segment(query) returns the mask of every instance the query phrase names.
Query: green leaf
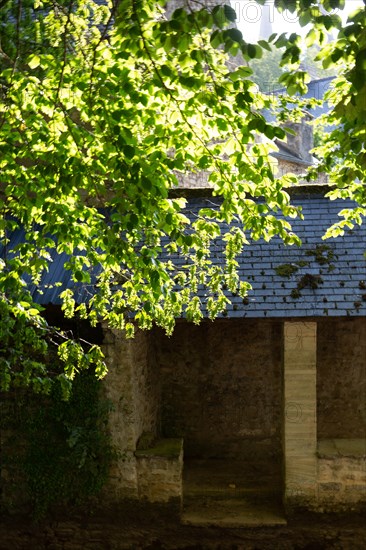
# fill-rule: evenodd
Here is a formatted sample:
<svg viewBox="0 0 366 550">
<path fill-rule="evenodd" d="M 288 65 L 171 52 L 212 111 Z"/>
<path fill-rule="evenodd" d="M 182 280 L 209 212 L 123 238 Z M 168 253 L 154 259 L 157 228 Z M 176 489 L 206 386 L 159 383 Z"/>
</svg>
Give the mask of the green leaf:
<svg viewBox="0 0 366 550">
<path fill-rule="evenodd" d="M 40 65 L 40 57 L 37 55 L 33 55 L 29 58 L 28 63 L 28 64 L 31 69 L 35 69 L 36 68 Z"/>
<path fill-rule="evenodd" d="M 223 36 L 226 38 L 224 39 L 229 38 L 235 42 L 241 43 L 243 41 L 243 37 L 241 32 L 238 29 L 232 28 L 224 31 Z"/>
<path fill-rule="evenodd" d="M 272 51 L 271 47 L 267 41 L 265 40 L 258 40 L 258 45 L 270 52 Z"/>
<path fill-rule="evenodd" d="M 133 146 L 129 145 L 125 145 L 123 148 L 123 152 L 125 156 L 129 159 L 132 159 L 135 155 L 135 149 Z"/>
<path fill-rule="evenodd" d="M 225 4 L 224 7 L 224 12 L 226 19 L 230 21 L 231 22 L 235 22 L 237 18 L 237 16 L 235 10 L 229 5 Z"/>
<path fill-rule="evenodd" d="M 262 51 L 260 47 L 254 44 L 248 43 L 247 46 L 247 53 L 250 59 L 253 59 L 262 57 Z"/>
</svg>

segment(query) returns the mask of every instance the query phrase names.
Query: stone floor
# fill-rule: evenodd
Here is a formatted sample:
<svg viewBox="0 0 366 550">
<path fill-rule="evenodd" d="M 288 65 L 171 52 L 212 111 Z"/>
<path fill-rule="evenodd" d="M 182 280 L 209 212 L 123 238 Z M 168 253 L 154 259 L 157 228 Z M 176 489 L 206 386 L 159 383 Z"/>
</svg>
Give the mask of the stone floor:
<svg viewBox="0 0 366 550">
<path fill-rule="evenodd" d="M 280 469 L 278 465 L 244 464 L 238 461 L 208 459 L 185 461 L 183 488 L 183 504 L 182 523 L 186 525 L 230 527 L 282 525 L 286 524 L 281 499 L 282 494 Z"/>
</svg>

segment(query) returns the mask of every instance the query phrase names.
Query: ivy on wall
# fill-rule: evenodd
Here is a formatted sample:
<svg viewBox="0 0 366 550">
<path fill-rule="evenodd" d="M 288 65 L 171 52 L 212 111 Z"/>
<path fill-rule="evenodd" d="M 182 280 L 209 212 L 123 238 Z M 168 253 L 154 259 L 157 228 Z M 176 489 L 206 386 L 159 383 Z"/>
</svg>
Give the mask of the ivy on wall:
<svg viewBox="0 0 366 550">
<path fill-rule="evenodd" d="M 84 372 L 77 376 L 71 397 L 67 402 L 63 400 L 60 387 L 54 386 L 50 396 L 42 398 L 28 392 L 17 392 L 7 397 L 7 403 L 3 403 L 2 426 L 8 435 L 2 450 L 1 458 L 4 477 L 9 486 L 4 493 L 3 508 L 15 511 L 21 501 L 27 508 L 31 507 L 34 518 L 40 518 L 54 511 L 83 505 L 100 492 L 107 479 L 111 461 L 115 453 L 107 429 L 107 423 L 111 405 L 101 394 L 101 383 L 91 374 Z M 22 494 L 16 496 L 17 488 L 21 488 Z"/>
</svg>

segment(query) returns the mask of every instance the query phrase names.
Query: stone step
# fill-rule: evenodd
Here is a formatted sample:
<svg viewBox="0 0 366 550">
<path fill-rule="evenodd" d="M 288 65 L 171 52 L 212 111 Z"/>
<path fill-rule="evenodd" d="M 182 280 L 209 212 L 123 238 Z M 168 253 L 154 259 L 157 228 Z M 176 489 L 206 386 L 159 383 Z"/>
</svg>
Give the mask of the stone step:
<svg viewBox="0 0 366 550">
<path fill-rule="evenodd" d="M 229 499 L 230 500 L 241 500 L 277 502 L 281 500 L 281 492 L 280 488 L 274 488 L 273 486 L 269 488 L 260 488 L 256 487 L 248 488 L 235 488 L 225 487 L 221 488 L 209 486 L 205 487 L 188 487 L 184 487 L 183 497 L 185 502 L 192 500 L 198 499 L 213 498 L 217 500 Z"/>
<path fill-rule="evenodd" d="M 192 499 L 188 501 L 184 500 L 183 511 L 181 517 L 181 523 L 185 525 L 191 525 L 205 527 L 220 527 L 235 528 L 259 526 L 282 526 L 287 524 L 287 523 L 281 503 L 277 502 L 261 502 L 256 504 L 243 499 L 219 499 L 206 497 L 205 499 L 200 498 Z"/>
</svg>

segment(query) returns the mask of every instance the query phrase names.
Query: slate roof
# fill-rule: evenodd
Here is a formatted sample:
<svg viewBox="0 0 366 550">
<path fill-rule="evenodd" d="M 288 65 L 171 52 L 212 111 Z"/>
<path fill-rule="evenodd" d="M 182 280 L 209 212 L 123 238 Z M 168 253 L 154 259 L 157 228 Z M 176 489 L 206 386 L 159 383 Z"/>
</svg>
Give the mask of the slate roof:
<svg viewBox="0 0 366 550">
<path fill-rule="evenodd" d="M 294 205 L 302 205 L 304 217 L 304 221 L 297 219 L 292 221 L 293 230 L 302 239 L 302 246 L 285 246 L 279 238 L 275 237 L 269 243 L 262 240 L 252 242 L 246 246 L 238 259 L 240 278 L 250 282 L 253 288 L 244 300 L 237 296 L 230 296 L 232 304 L 228 306 L 227 318 L 243 317 L 262 318 L 285 317 L 352 316 L 366 315 L 366 225 L 358 226 L 335 239 L 322 240 L 325 230 L 340 218 L 337 215 L 340 210 L 354 206 L 351 202 L 342 200 L 330 201 L 322 193 L 298 195 L 291 200 Z M 195 199 L 190 201 L 189 207 L 192 213 L 203 207 L 212 206 L 212 199 L 206 200 Z M 217 261 L 222 257 L 223 244 L 218 242 L 216 247 Z"/>
<path fill-rule="evenodd" d="M 92 284 L 87 285 L 74 282 L 71 277 L 71 272 L 65 269 L 64 265 L 71 257 L 65 253 L 58 254 L 55 249 L 49 249 L 48 252 L 51 259 L 48 271 L 43 274 L 39 286 L 32 284 L 29 276 L 25 274 L 24 279 L 28 284 L 28 289 L 36 303 L 43 305 L 61 305 L 62 302 L 59 296 L 62 291 L 66 289 L 72 289 L 75 294 L 75 298 L 79 304 L 89 299 L 94 292 L 93 281 L 96 278 L 92 276 Z M 13 249 L 18 245 L 26 241 L 24 229 L 18 229 L 8 236 L 9 241 L 5 249 L 0 240 L 0 258 L 4 260 L 7 254 L 11 257 Z"/>
<path fill-rule="evenodd" d="M 296 205 L 302 205 L 305 220 L 292 220 L 293 228 L 302 240 L 302 246 L 285 246 L 279 238 L 273 238 L 270 242 L 254 241 L 247 245 L 238 259 L 240 278 L 250 282 L 253 288 L 244 300 L 238 296 L 229 296 L 232 301 L 225 316 L 229 318 L 247 317 L 256 318 L 339 316 L 366 316 L 366 225 L 358 226 L 341 237 L 324 241 L 321 238 L 327 228 L 338 219 L 339 210 L 353 206 L 349 201 L 329 201 L 319 191 L 294 196 L 292 202 Z M 61 290 L 65 288 L 74 288 L 78 302 L 86 300 L 93 291 L 92 285 L 83 285 L 74 283 L 63 266 L 68 257 L 64 254 L 58 255 L 52 250 L 53 261 L 50 265 L 48 273 L 43 276 L 40 287 L 30 286 L 30 290 L 35 300 L 41 304 L 61 304 L 58 296 L 60 289 L 52 286 L 55 281 L 60 280 L 62 284 Z M 192 219 L 200 208 L 220 203 L 218 198 L 189 198 L 185 214 Z M 212 250 L 212 260 L 218 263 L 222 261 L 223 242 L 218 240 Z M 20 242 L 24 241 L 24 233 L 18 230 L 11 238 L 8 249 Z M 203 305 L 207 298 L 203 290 L 199 290 Z M 177 257 L 176 262 L 184 262 L 183 258 Z M 0 257 L 4 255 L 4 250 L 0 248 Z"/>
</svg>

